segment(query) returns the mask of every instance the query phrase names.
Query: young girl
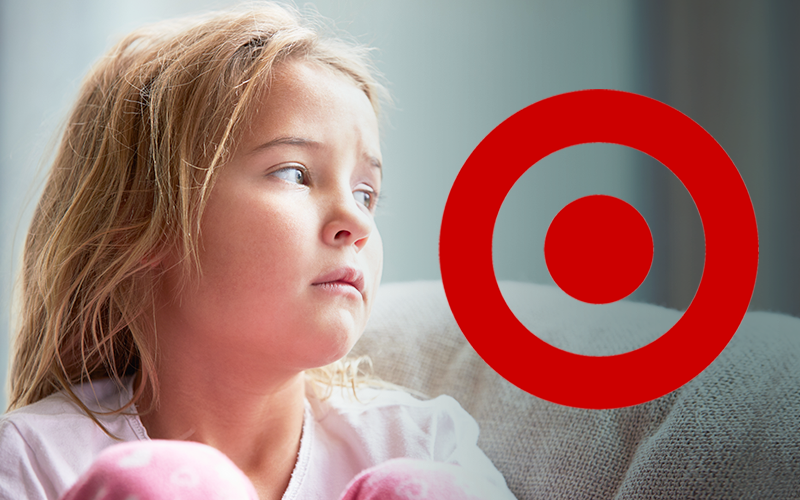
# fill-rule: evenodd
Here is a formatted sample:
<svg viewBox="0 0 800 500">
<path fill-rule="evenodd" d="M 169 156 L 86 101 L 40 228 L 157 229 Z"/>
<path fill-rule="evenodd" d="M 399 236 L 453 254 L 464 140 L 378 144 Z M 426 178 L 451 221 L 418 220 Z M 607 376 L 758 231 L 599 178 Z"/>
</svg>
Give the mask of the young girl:
<svg viewBox="0 0 800 500">
<path fill-rule="evenodd" d="M 501 475 L 477 447 L 477 425 L 451 397 L 420 401 L 403 392 L 364 388 L 349 396 L 332 385 L 358 386 L 358 363 L 341 361 L 364 330 L 382 273 L 382 243 L 373 219 L 383 179 L 377 117 L 380 89 L 372 75 L 363 50 L 334 39 L 323 39 L 285 8 L 266 6 L 149 27 L 129 35 L 103 58 L 87 79 L 68 123 L 26 242 L 21 286 L 22 314 L 12 367 L 10 411 L 0 421 L 0 498 L 106 498 L 218 498 L 213 491 L 262 498 L 394 498 L 448 498 L 512 498 Z M 441 466 L 394 460 L 402 457 L 451 464 Z"/>
</svg>

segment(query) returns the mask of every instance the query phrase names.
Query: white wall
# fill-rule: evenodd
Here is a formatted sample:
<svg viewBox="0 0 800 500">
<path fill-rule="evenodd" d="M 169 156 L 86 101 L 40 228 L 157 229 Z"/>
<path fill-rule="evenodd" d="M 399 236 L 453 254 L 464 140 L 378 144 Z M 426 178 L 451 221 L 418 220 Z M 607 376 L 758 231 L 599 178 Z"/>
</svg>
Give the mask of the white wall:
<svg viewBox="0 0 800 500">
<path fill-rule="evenodd" d="M 478 142 L 502 120 L 529 104 L 558 93 L 588 88 L 611 88 L 637 92 L 633 70 L 635 45 L 631 2 L 538 1 L 534 2 L 420 1 L 325 0 L 316 2 L 319 12 L 366 43 L 379 47 L 378 65 L 387 78 L 397 106 L 388 110 L 390 123 L 384 138 L 385 200 L 378 219 L 386 249 L 384 281 L 438 279 L 438 233 L 447 194 L 463 162 Z M 227 2 L 164 0 L 103 1 L 0 0 L 0 243 L 0 374 L 6 374 L 10 286 L 38 187 L 33 181 L 45 147 L 75 94 L 83 74 L 114 40 L 142 23 L 221 6 Z M 494 242 L 498 278 L 549 281 L 540 251 L 545 231 L 552 217 L 563 205 L 583 194 L 602 193 L 619 196 L 638 206 L 634 191 L 636 153 L 619 146 L 588 145 L 554 154 L 526 174 L 511 191 L 501 211 Z M 504 173 L 500 164 L 487 173 L 487 180 Z"/>
</svg>

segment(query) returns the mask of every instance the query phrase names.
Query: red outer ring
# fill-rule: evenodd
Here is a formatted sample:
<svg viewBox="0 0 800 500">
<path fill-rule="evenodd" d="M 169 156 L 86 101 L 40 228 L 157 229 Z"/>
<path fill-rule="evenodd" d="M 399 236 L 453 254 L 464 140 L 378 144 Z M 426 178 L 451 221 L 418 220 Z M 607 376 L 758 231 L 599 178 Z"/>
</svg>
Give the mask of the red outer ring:
<svg viewBox="0 0 800 500">
<path fill-rule="evenodd" d="M 452 187 L 445 207 L 440 236 L 440 267 L 449 305 L 462 331 L 479 355 L 506 380 L 535 396 L 561 405 L 591 409 L 603 409 L 630 406 L 653 400 L 681 387 L 705 369 L 723 350 L 739 326 L 749 304 L 756 279 L 758 260 L 758 239 L 756 219 L 747 189 L 733 162 L 713 137 L 686 115 L 658 101 L 640 95 L 612 90 L 586 90 L 557 95 L 528 106 L 505 120 L 484 138 L 466 161 Z M 706 251 L 703 275 L 694 299 L 679 321 L 660 338 L 637 350 L 613 356 L 590 356 L 574 354 L 547 344 L 526 329 L 507 307 L 497 283 L 492 262 L 492 239 L 495 222 L 505 196 L 523 173 L 542 158 L 563 148 L 586 143 L 611 143 L 630 147 L 648 154 L 664 164 L 682 181 L 698 208 L 705 234 Z M 492 175 L 492 182 L 486 182 L 489 170 L 499 168 L 503 175 Z"/>
</svg>

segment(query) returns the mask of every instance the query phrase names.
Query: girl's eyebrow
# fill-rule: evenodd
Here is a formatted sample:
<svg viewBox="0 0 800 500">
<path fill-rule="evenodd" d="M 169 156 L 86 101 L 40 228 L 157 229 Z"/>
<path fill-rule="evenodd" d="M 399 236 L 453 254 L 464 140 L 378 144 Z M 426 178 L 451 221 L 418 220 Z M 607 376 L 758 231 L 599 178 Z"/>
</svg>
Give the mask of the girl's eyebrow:
<svg viewBox="0 0 800 500">
<path fill-rule="evenodd" d="M 281 145 L 290 145 L 317 148 L 321 147 L 322 144 L 311 139 L 293 136 L 288 136 L 284 137 L 281 137 L 271 140 L 252 149 L 249 154 L 254 154 L 273 147 Z"/>
<path fill-rule="evenodd" d="M 371 155 L 367 155 L 366 157 L 372 166 L 378 169 L 381 173 L 381 178 L 382 176 L 382 165 L 380 160 L 376 157 Z"/>
</svg>

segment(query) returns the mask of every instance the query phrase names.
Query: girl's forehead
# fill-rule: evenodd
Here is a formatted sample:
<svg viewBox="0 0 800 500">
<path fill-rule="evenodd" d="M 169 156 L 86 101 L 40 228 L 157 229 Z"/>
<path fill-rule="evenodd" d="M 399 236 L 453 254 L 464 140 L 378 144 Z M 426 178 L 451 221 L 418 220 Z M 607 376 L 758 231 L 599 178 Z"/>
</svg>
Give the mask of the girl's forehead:
<svg viewBox="0 0 800 500">
<path fill-rule="evenodd" d="M 324 142 L 326 138 L 349 137 L 345 132 L 352 130 L 352 136 L 370 150 L 369 154 L 379 158 L 379 135 L 377 117 L 368 96 L 352 79 L 338 71 L 319 63 L 304 61 L 286 61 L 276 67 L 270 85 L 259 98 L 242 142 L 246 149 L 257 147 L 267 141 L 297 138 L 310 142 Z"/>
<path fill-rule="evenodd" d="M 353 77 L 327 64 L 311 60 L 290 59 L 277 64 L 274 69 L 268 88 L 261 100 L 280 99 L 309 100 L 316 97 L 321 98 L 339 97 L 345 93 L 352 93 L 364 97 L 369 104 L 369 97 Z"/>
</svg>

